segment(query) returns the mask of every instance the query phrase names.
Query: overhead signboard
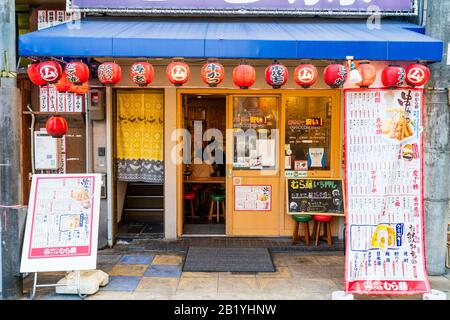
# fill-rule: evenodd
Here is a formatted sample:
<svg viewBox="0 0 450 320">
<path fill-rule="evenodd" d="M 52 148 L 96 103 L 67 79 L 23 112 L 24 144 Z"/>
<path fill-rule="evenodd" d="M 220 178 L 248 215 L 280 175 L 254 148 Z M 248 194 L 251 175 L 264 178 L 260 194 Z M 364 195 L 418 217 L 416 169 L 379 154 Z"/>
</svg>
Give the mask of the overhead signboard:
<svg viewBox="0 0 450 320">
<path fill-rule="evenodd" d="M 181 14 L 230 15 L 250 15 L 254 14 L 263 15 L 280 15 L 295 16 L 308 14 L 339 15 L 345 14 L 354 15 L 372 15 L 374 11 L 387 15 L 407 15 L 416 14 L 417 1 L 413 0 L 212 0 L 100 0 L 67 0 L 67 9 L 71 10 L 87 12 L 144 12 L 152 14 Z"/>
<path fill-rule="evenodd" d="M 377 89 L 345 90 L 346 182 L 347 207 L 346 224 L 346 267 L 345 290 L 350 293 L 373 295 L 407 295 L 425 293 L 430 291 L 425 264 L 425 247 L 423 194 L 424 194 L 423 170 L 424 165 L 423 130 L 424 98 L 423 89 L 411 89 L 406 88 L 394 90 Z"/>
<path fill-rule="evenodd" d="M 23 247 L 20 272 L 30 272 L 88 270 L 96 268 L 100 200 L 101 174 L 43 174 L 33 176 Z"/>
</svg>

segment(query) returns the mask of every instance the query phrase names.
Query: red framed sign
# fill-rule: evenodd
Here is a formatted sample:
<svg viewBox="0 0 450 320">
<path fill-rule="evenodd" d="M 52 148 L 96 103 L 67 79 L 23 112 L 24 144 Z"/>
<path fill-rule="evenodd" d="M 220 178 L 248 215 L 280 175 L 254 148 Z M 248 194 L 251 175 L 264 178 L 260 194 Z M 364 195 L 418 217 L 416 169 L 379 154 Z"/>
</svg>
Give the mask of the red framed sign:
<svg viewBox="0 0 450 320">
<path fill-rule="evenodd" d="M 20 272 L 27 272 L 86 270 L 96 269 L 96 264 L 99 218 L 101 178 L 100 174 L 45 174 L 33 176 L 23 247 Z"/>
<path fill-rule="evenodd" d="M 393 90 L 385 89 L 353 89 L 345 90 L 345 169 L 347 209 L 346 222 L 346 252 L 345 291 L 349 293 L 373 295 L 409 295 L 430 292 L 430 287 L 427 277 L 425 258 L 423 189 L 423 112 L 424 98 L 423 89 L 402 88 Z"/>
</svg>

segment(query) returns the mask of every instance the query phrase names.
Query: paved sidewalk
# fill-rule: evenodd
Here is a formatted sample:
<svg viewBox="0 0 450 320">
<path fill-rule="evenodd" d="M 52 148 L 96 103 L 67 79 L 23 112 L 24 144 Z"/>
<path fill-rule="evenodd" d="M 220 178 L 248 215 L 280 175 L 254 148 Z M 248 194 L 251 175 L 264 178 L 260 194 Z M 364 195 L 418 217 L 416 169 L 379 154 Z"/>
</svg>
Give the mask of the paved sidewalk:
<svg viewBox="0 0 450 320">
<path fill-rule="evenodd" d="M 344 252 L 279 252 L 271 254 L 276 268 L 275 273 L 181 272 L 182 266 L 186 252 L 135 251 L 118 247 L 114 249 L 100 250 L 98 256 L 98 268 L 108 273 L 110 282 L 94 295 L 88 296 L 86 300 L 179 300 L 292 300 L 330 300 L 332 291 L 343 290 L 344 276 Z M 433 289 L 444 291 L 450 300 L 450 269 L 445 276 L 429 277 Z M 35 299 L 81 299 L 75 295 L 57 295 L 54 288 L 38 288 Z M 55 283 L 66 274 L 62 273 L 41 273 L 38 278 L 40 283 Z M 378 297 L 356 296 L 357 300 L 378 299 L 388 300 L 393 299 L 422 299 L 421 294 L 409 297 Z M 32 285 L 33 276 L 29 275 L 25 280 L 24 289 L 27 293 Z"/>
</svg>

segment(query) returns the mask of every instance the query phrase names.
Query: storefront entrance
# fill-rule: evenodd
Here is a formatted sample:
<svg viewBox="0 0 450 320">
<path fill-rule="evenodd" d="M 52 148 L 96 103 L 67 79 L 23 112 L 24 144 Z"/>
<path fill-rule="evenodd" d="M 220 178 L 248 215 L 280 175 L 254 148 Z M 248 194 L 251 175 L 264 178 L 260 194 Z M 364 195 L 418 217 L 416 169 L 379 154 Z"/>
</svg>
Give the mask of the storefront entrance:
<svg viewBox="0 0 450 320">
<path fill-rule="evenodd" d="M 177 128 L 187 128 L 188 140 L 184 137 L 178 140 L 180 149 L 177 176 L 178 182 L 178 235 L 208 235 L 220 234 L 230 236 L 268 237 L 291 236 L 294 224 L 292 218 L 287 214 L 286 191 L 286 177 L 338 178 L 342 176 L 342 154 L 340 116 L 341 97 L 338 90 L 262 90 L 244 94 L 239 90 L 210 90 L 178 89 Z M 200 150 L 199 159 L 218 147 L 212 144 L 221 142 L 219 136 L 223 136 L 223 149 L 226 166 L 211 171 L 208 177 L 193 178 L 193 167 L 180 162 L 196 158 L 195 149 Z M 332 225 L 332 233 L 335 237 L 338 233 L 339 219 L 334 219 Z M 208 109 L 218 113 L 212 119 L 208 117 Z M 207 130 L 213 129 L 217 125 L 218 137 Z M 198 206 L 198 200 L 203 200 L 203 208 Z M 192 150 L 187 158 L 185 150 Z"/>
<path fill-rule="evenodd" d="M 184 95 L 182 101 L 184 138 L 186 142 L 183 153 L 183 233 L 187 235 L 225 235 L 226 211 L 225 147 L 225 140 L 227 123 L 226 106 L 228 98 L 224 95 Z"/>
</svg>

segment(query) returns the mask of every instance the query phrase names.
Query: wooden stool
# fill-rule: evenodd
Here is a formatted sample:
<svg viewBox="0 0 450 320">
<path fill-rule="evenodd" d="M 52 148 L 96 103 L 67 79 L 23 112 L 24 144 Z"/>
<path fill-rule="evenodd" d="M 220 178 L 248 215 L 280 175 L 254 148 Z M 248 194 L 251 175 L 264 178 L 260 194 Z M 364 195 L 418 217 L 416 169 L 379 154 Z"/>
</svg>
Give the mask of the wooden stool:
<svg viewBox="0 0 450 320">
<path fill-rule="evenodd" d="M 193 185 L 192 186 L 192 191 L 196 193 L 196 204 L 198 208 L 201 205 L 203 197 L 202 196 L 203 190 L 203 186 L 199 184 L 195 184 Z"/>
<path fill-rule="evenodd" d="M 195 219 L 194 205 L 194 201 L 195 203 L 196 196 L 195 192 L 185 192 L 183 196 L 183 197 L 185 201 L 189 201 L 190 203 L 191 218 Z"/>
<path fill-rule="evenodd" d="M 305 227 L 305 234 L 304 238 L 306 247 L 307 246 L 309 246 L 309 223 L 312 219 L 312 217 L 307 215 L 293 215 L 292 217 L 295 222 L 296 220 L 296 224 L 293 235 L 293 243 L 296 244 L 300 238 L 298 232 L 299 234 L 299 227 L 300 223 L 303 223 Z"/>
<path fill-rule="evenodd" d="M 224 206 L 225 199 L 225 195 L 221 194 L 211 194 L 210 197 L 211 204 L 210 209 L 208 220 L 212 221 L 214 210 L 214 203 L 216 203 L 216 208 L 217 208 L 216 212 L 217 222 L 218 224 L 220 220 L 220 216 L 219 203 L 220 203 L 222 207 L 224 222 L 225 220 L 225 214 L 226 216 L 225 209 L 225 204 Z"/>
<path fill-rule="evenodd" d="M 328 216 L 316 215 L 313 218 L 314 222 L 313 233 L 313 238 L 315 238 L 315 246 L 318 246 L 319 239 L 326 239 L 329 246 L 333 244 L 331 236 L 331 224 L 332 216 Z M 320 231 L 322 223 L 324 226 L 324 233 L 321 237 L 320 235 Z"/>
</svg>

